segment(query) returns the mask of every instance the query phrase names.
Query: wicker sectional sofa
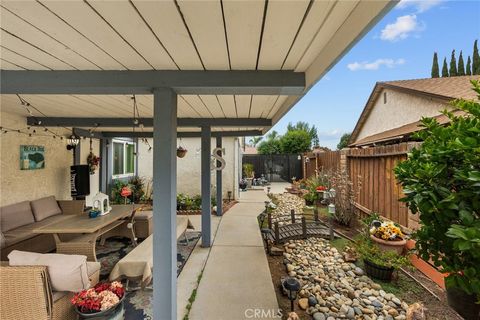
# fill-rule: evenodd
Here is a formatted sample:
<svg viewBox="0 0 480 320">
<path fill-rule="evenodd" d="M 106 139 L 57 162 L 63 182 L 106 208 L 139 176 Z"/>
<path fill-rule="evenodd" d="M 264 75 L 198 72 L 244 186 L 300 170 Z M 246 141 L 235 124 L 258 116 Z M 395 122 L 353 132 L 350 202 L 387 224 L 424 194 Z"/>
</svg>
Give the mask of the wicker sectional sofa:
<svg viewBox="0 0 480 320">
<path fill-rule="evenodd" d="M 5 261 L 9 253 L 14 250 L 26 251 L 44 253 L 55 250 L 55 242 L 52 235 L 48 234 L 37 234 L 33 233 L 33 229 L 68 218 L 69 215 L 76 214 L 82 214 L 84 209 L 85 204 L 83 200 L 77 200 L 57 201 L 54 196 L 50 196 L 32 201 L 26 201 L 6 206 L 0 208 L 0 242 L 1 260 Z"/>
</svg>

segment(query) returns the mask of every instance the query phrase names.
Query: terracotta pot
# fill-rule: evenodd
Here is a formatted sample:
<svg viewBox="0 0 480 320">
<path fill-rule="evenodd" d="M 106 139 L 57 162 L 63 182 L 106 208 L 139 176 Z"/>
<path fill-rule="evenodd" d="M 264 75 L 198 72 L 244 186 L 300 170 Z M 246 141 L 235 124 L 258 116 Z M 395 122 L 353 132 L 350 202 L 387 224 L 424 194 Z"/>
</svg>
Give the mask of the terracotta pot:
<svg viewBox="0 0 480 320">
<path fill-rule="evenodd" d="M 406 240 L 394 241 L 385 241 L 387 240 L 380 239 L 372 235 L 370 235 L 370 237 L 377 245 L 382 251 L 393 251 L 399 254 L 400 255 L 402 255 L 406 244 Z"/>
</svg>

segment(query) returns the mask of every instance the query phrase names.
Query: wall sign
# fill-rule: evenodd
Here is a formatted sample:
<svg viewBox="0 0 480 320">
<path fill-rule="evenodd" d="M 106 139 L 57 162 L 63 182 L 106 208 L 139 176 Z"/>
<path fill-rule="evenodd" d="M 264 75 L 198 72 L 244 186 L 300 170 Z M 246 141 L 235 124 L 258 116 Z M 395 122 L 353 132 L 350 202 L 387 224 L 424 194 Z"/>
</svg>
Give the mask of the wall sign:
<svg viewBox="0 0 480 320">
<path fill-rule="evenodd" d="M 45 148 L 44 146 L 30 145 L 20 145 L 20 170 L 26 170 L 45 169 L 45 159 L 44 154 Z"/>
</svg>

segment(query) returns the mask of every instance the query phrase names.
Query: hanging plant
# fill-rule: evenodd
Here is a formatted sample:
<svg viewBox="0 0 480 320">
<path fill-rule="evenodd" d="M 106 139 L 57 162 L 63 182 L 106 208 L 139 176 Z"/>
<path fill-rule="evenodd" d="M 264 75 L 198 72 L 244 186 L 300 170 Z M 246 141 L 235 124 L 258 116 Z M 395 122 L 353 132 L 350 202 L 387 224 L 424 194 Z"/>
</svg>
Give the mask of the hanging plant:
<svg viewBox="0 0 480 320">
<path fill-rule="evenodd" d="M 180 146 L 178 147 L 177 148 L 177 157 L 181 158 L 185 157 L 186 153 L 187 153 L 187 149 L 181 146 Z"/>
<path fill-rule="evenodd" d="M 93 175 L 98 167 L 100 162 L 100 157 L 96 156 L 93 152 L 90 152 L 87 158 L 87 163 L 89 166 L 89 171 L 91 175 Z"/>
</svg>

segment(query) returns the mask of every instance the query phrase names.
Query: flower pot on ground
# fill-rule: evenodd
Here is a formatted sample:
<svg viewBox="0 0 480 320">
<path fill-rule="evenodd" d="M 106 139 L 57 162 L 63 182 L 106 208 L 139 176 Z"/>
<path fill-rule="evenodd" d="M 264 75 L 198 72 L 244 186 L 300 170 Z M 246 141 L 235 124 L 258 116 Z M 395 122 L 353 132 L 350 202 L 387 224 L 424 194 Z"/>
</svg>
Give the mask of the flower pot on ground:
<svg viewBox="0 0 480 320">
<path fill-rule="evenodd" d="M 469 294 L 462 290 L 454 286 L 449 286 L 446 282 L 446 286 L 447 300 L 449 305 L 466 320 L 476 320 L 480 319 L 480 304 L 476 304 L 476 296 L 473 294 Z"/>
<path fill-rule="evenodd" d="M 386 281 L 390 281 L 392 278 L 393 273 L 395 269 L 392 267 L 386 267 L 378 265 L 373 262 L 372 262 L 367 259 L 363 259 L 364 265 L 364 269 L 367 275 L 370 277 L 381 280 Z"/>
<path fill-rule="evenodd" d="M 375 220 L 371 223 L 369 231 L 370 233 L 370 238 L 381 250 L 386 251 L 392 251 L 398 254 L 402 254 L 404 252 L 406 241 L 400 227 L 392 222 L 388 221 Z"/>
<path fill-rule="evenodd" d="M 81 319 L 108 319 L 119 311 L 123 306 L 123 301 L 125 297 L 125 290 L 123 286 L 120 282 L 115 281 L 111 283 L 106 282 L 102 283 L 99 283 L 94 287 L 87 290 L 83 290 L 73 296 L 71 302 L 74 306 L 75 310 Z"/>
<path fill-rule="evenodd" d="M 404 256 L 400 255 L 394 251 L 388 250 L 386 251 L 382 250 L 369 238 L 362 236 L 356 240 L 355 249 L 363 260 L 366 273 L 371 277 L 385 281 L 390 281 L 392 277 L 393 272 L 398 269 L 409 264 L 408 259 Z"/>
</svg>

